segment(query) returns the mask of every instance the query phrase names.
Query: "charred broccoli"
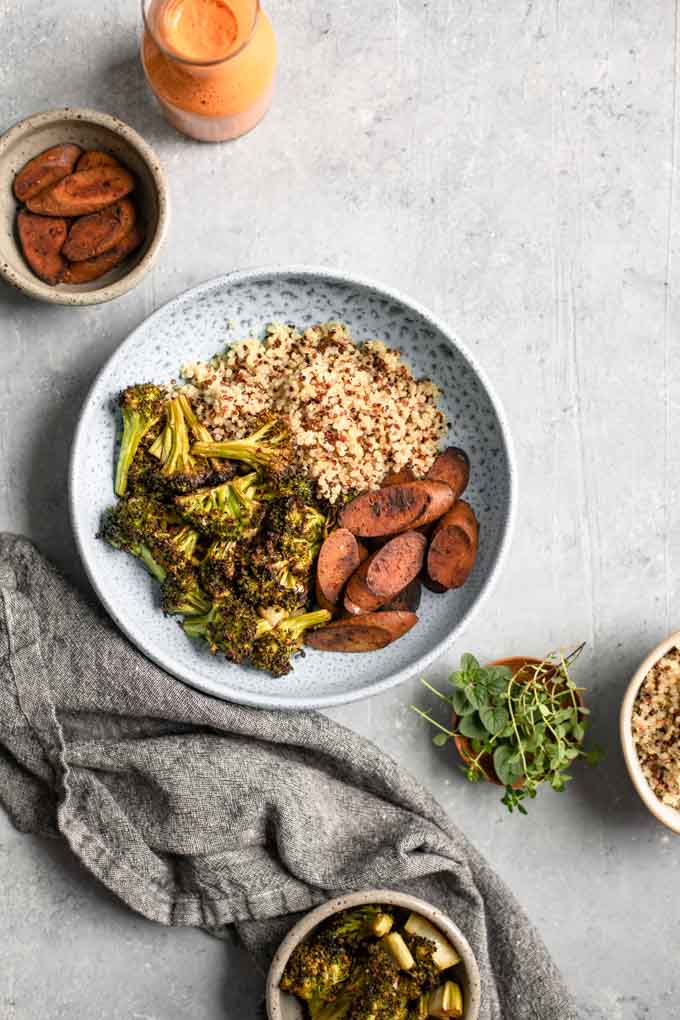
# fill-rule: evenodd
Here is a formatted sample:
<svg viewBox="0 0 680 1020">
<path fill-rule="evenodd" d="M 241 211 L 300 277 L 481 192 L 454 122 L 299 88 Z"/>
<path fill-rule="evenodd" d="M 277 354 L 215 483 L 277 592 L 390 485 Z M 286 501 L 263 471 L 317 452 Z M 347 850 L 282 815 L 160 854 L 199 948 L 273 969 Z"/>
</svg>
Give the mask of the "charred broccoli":
<svg viewBox="0 0 680 1020">
<path fill-rule="evenodd" d="M 166 570 L 156 559 L 152 550 L 156 524 L 156 513 L 160 512 L 165 520 L 165 507 L 153 505 L 146 497 L 128 497 L 106 512 L 98 535 L 115 548 L 125 551 L 141 560 L 150 573 L 161 583 L 165 578 Z"/>
<path fill-rule="evenodd" d="M 216 539 L 210 545 L 205 556 L 200 565 L 200 575 L 203 586 L 213 598 L 218 598 L 231 592 L 233 588 L 233 581 L 238 565 L 241 546 L 238 540 L 234 539 L 227 540 L 221 539 Z"/>
<path fill-rule="evenodd" d="M 211 600 L 207 593 L 202 590 L 195 570 L 188 568 L 167 574 L 161 586 L 162 603 L 164 612 L 169 615 L 180 615 L 188 617 L 201 616 L 209 613 L 212 606 Z"/>
<path fill-rule="evenodd" d="M 379 938 L 385 935 L 392 929 L 394 921 L 392 915 L 378 906 L 369 904 L 340 912 L 331 918 L 324 928 L 323 936 L 327 941 L 348 946 L 353 946 L 365 939 L 370 937 Z"/>
<path fill-rule="evenodd" d="M 259 481 L 257 473 L 254 472 L 210 488 L 204 488 L 176 497 L 175 502 L 179 512 L 187 521 L 203 532 L 216 538 L 231 539 L 244 535 L 253 534 L 259 523 L 263 513 L 263 499 L 268 497 L 266 489 Z"/>
<path fill-rule="evenodd" d="M 288 675 L 292 668 L 290 660 L 302 647 L 305 631 L 328 623 L 331 619 L 331 614 L 323 609 L 301 615 L 285 618 L 272 629 L 268 629 L 256 641 L 252 649 L 251 660 L 253 665 L 276 676 Z"/>
<path fill-rule="evenodd" d="M 191 637 L 202 637 L 209 645 L 213 653 L 221 652 L 230 662 L 242 663 L 250 657 L 255 644 L 259 637 L 269 630 L 271 625 L 251 608 L 240 603 L 234 597 L 228 596 L 215 602 L 212 607 L 206 614 L 186 620 L 183 626 L 185 633 Z"/>
<path fill-rule="evenodd" d="M 341 947 L 332 947 L 317 939 L 312 939 L 301 943 L 294 949 L 288 961 L 280 984 L 283 989 L 296 995 L 307 1003 L 311 1016 L 316 1017 L 325 1004 L 335 996 L 338 987 L 349 978 L 351 970 L 351 958 L 347 951 Z"/>
<path fill-rule="evenodd" d="M 407 1020 L 409 1008 L 407 996 L 399 984 L 399 969 L 390 956 L 378 942 L 367 947 L 365 956 L 355 964 L 349 977 L 332 1000 L 328 1001 L 312 1014 L 313 1020 Z"/>
<path fill-rule="evenodd" d="M 240 461 L 253 468 L 264 469 L 273 476 L 284 475 L 289 471 L 292 463 L 292 447 L 289 428 L 286 421 L 278 417 L 267 414 L 260 417 L 256 431 L 246 438 L 219 442 L 197 442 L 192 448 L 192 453 L 197 456 Z"/>
<path fill-rule="evenodd" d="M 263 602 L 283 606 L 291 612 L 306 606 L 310 593 L 312 568 L 324 538 L 325 518 L 320 511 L 294 497 L 274 499 L 268 507 L 262 530 L 262 537 L 250 555 L 247 569 L 243 571 L 239 581 L 239 589 L 244 599 L 252 604 Z"/>
<path fill-rule="evenodd" d="M 127 490 L 129 470 L 143 436 L 159 421 L 163 411 L 164 397 L 162 389 L 154 384 L 147 383 L 129 387 L 120 393 L 119 404 L 123 421 L 123 428 L 116 469 L 114 488 L 116 495 L 124 496 Z"/>
<path fill-rule="evenodd" d="M 189 431 L 183 407 L 189 403 L 179 395 L 167 402 L 165 426 L 150 448 L 150 453 L 160 461 L 156 479 L 158 486 L 173 492 L 190 492 L 212 481 L 213 469 L 207 460 L 192 455 Z"/>
</svg>

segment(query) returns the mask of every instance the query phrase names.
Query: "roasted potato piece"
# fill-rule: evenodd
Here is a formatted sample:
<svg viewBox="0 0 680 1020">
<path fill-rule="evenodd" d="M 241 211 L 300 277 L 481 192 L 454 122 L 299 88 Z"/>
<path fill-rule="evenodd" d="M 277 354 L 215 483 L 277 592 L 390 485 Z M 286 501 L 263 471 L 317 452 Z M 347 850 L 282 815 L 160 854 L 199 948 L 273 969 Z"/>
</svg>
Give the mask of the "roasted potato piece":
<svg viewBox="0 0 680 1020">
<path fill-rule="evenodd" d="M 20 244 L 27 263 L 33 272 L 46 283 L 54 285 L 60 281 L 67 267 L 67 263 L 63 257 L 61 251 L 67 236 L 68 228 L 66 220 L 62 218 L 48 218 L 36 215 L 21 209 L 17 217 L 17 227 Z"/>
<path fill-rule="evenodd" d="M 360 564 L 361 560 L 358 542 L 354 535 L 345 528 L 338 528 L 329 534 L 322 545 L 316 564 L 316 595 L 318 604 L 322 608 L 331 610 L 335 609 L 340 601 L 345 584 Z"/>
<path fill-rule="evenodd" d="M 62 282 L 73 285 L 86 283 L 99 278 L 123 261 L 129 254 L 143 243 L 145 235 L 138 223 L 132 229 L 115 247 L 104 253 L 93 258 L 70 264 L 64 274 Z"/>
<path fill-rule="evenodd" d="M 108 153 L 100 150 L 86 150 L 78 161 L 75 169 L 78 172 L 104 166 L 113 167 L 121 167 L 120 162 L 114 157 Z"/>
<path fill-rule="evenodd" d="M 18 201 L 24 203 L 63 178 L 71 174 L 82 152 L 79 146 L 68 143 L 51 147 L 30 160 L 17 174 L 14 180 L 13 190 Z"/>
<path fill-rule="evenodd" d="M 427 474 L 427 479 L 444 482 L 450 486 L 456 500 L 460 497 L 467 487 L 470 475 L 470 463 L 467 454 L 461 449 L 457 447 L 448 447 L 438 455 Z"/>
<path fill-rule="evenodd" d="M 306 635 L 306 645 L 320 650 L 350 653 L 374 651 L 384 647 L 404 635 L 414 626 L 418 619 L 415 613 L 403 612 L 381 612 L 341 619 L 330 623 Z"/>
<path fill-rule="evenodd" d="M 82 261 L 99 255 L 115 247 L 131 231 L 136 219 L 136 208 L 131 199 L 126 197 L 103 210 L 78 218 L 71 227 L 63 251 L 64 256 L 73 262 Z"/>
<path fill-rule="evenodd" d="M 96 212 L 118 201 L 134 189 L 135 181 L 131 173 L 122 167 L 102 166 L 76 172 L 62 178 L 25 202 L 31 211 L 42 215 L 63 216 L 80 216 Z"/>
</svg>

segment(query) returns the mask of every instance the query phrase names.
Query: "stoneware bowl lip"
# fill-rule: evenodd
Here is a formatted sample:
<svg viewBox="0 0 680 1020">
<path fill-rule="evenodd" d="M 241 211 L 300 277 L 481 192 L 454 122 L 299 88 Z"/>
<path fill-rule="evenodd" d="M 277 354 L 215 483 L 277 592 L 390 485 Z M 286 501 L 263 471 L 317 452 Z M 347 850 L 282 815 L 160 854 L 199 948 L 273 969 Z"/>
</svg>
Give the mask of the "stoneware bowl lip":
<svg viewBox="0 0 680 1020">
<path fill-rule="evenodd" d="M 355 702 L 381 693 L 405 681 L 437 661 L 457 638 L 488 597 L 501 573 L 509 549 L 516 515 L 517 475 L 515 455 L 509 426 L 502 406 L 485 373 L 467 349 L 441 320 L 417 302 L 394 289 L 356 274 L 301 264 L 246 268 L 218 276 L 188 289 L 158 308 L 133 331 L 100 369 L 83 404 L 73 440 L 69 474 L 69 508 L 76 544 L 90 582 L 108 613 L 124 634 L 158 665 L 203 691 L 225 700 L 256 707 L 296 710 L 325 708 Z M 465 359 L 481 383 L 496 416 L 504 443 L 507 462 L 508 485 L 501 538 L 495 559 L 474 600 L 448 633 L 414 664 L 353 690 L 288 699 L 283 691 L 275 700 L 265 693 L 241 690 L 225 681 L 221 686 L 189 680 L 174 670 L 172 664 L 149 652 L 126 627 L 113 603 L 102 589 L 89 559 L 78 513 L 78 492 L 75 485 L 85 412 L 98 391 L 100 379 L 106 375 L 110 361 L 118 357 L 126 344 L 132 344 L 138 332 L 166 314 L 168 308 L 199 298 L 213 289 L 245 283 L 289 277 L 308 277 L 367 289 L 397 302 L 413 311 L 436 329 Z"/>
<path fill-rule="evenodd" d="M 295 947 L 302 941 L 324 920 L 341 910 L 369 903 L 380 903 L 405 908 L 420 914 L 435 925 L 451 942 L 461 957 L 467 983 L 463 1020 L 478 1020 L 481 998 L 481 980 L 476 959 L 468 941 L 458 927 L 448 916 L 428 902 L 408 894 L 386 889 L 371 889 L 346 894 L 332 899 L 310 911 L 291 929 L 281 943 L 271 963 L 266 982 L 266 999 L 268 1020 L 283 1020 L 281 1001 L 282 994 L 279 983 L 288 960 Z"/>
<path fill-rule="evenodd" d="M 16 143 L 41 128 L 63 121 L 100 126 L 118 136 L 134 150 L 146 166 L 156 194 L 158 215 L 154 233 L 141 259 L 121 278 L 92 290 L 82 291 L 63 291 L 44 283 L 27 270 L 25 275 L 19 274 L 0 258 L 0 276 L 30 297 L 49 303 L 78 307 L 103 303 L 118 298 L 135 287 L 155 262 L 167 232 L 169 212 L 169 189 L 159 158 L 137 131 L 113 115 L 87 108 L 75 107 L 64 107 L 33 114 L 21 120 L 0 136 L 0 159 Z"/>
<path fill-rule="evenodd" d="M 637 754 L 632 729 L 632 714 L 636 697 L 641 686 L 650 669 L 668 652 L 675 646 L 680 647 L 680 631 L 676 631 L 657 645 L 646 657 L 635 672 L 622 701 L 619 722 L 620 737 L 623 755 L 630 778 L 639 796 L 649 811 L 663 824 L 676 834 L 680 834 L 680 811 L 661 802 L 654 793 L 645 778 Z"/>
</svg>

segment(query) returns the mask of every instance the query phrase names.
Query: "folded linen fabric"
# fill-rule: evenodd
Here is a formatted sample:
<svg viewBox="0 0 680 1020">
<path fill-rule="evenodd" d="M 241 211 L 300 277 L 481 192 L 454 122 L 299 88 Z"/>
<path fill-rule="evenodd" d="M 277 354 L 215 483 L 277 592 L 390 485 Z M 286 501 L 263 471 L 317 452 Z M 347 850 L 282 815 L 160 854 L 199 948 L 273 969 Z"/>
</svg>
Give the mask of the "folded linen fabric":
<svg viewBox="0 0 680 1020">
<path fill-rule="evenodd" d="M 569 1020 L 577 1014 L 543 943 L 506 887 L 421 785 L 372 744 L 318 713 L 283 713 L 245 708 L 208 697 L 181 684 L 138 653 L 103 615 L 69 586 L 25 538 L 0 534 L 0 799 L 19 830 L 63 836 L 82 863 L 131 908 L 160 924 L 199 926 L 218 936 L 230 924 L 264 967 L 281 937 L 303 911 L 342 891 L 372 887 L 402 888 L 435 904 L 454 919 L 469 939 L 479 963 L 482 981 L 482 1020 Z"/>
</svg>

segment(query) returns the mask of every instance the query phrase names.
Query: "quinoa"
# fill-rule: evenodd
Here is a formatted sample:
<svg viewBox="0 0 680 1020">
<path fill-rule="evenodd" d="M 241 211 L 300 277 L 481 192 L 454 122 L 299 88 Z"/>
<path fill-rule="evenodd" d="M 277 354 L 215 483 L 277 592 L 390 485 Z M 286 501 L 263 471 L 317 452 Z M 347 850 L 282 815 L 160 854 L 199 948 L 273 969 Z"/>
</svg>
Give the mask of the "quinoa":
<svg viewBox="0 0 680 1020">
<path fill-rule="evenodd" d="M 183 365 L 184 390 L 193 401 L 197 414 L 218 441 L 246 436 L 260 413 L 271 410 L 287 416 L 301 463 L 315 483 L 318 497 L 335 504 L 350 494 L 379 486 L 385 475 L 410 465 L 416 476 L 422 477 L 431 467 L 447 425 L 437 403 L 440 391 L 429 379 L 416 380 L 398 351 L 377 340 L 355 343 L 345 325 L 329 321 L 300 331 L 292 325 L 270 324 L 262 341 L 250 337 L 232 346 L 208 362 Z"/>
<path fill-rule="evenodd" d="M 680 810 L 680 649 L 675 647 L 660 659 L 648 673 L 639 690 L 632 713 L 632 730 L 638 757 L 644 775 L 652 790 L 661 802 Z"/>
</svg>

